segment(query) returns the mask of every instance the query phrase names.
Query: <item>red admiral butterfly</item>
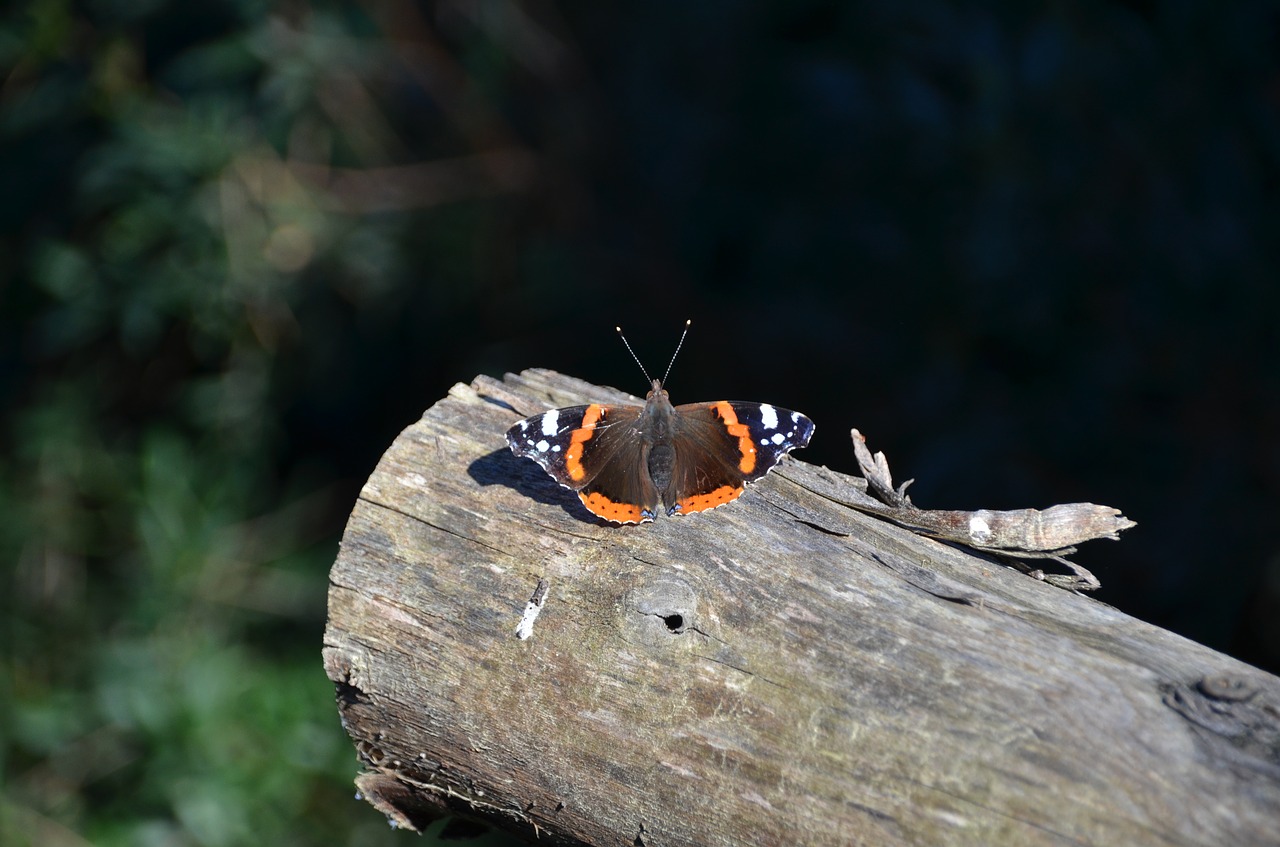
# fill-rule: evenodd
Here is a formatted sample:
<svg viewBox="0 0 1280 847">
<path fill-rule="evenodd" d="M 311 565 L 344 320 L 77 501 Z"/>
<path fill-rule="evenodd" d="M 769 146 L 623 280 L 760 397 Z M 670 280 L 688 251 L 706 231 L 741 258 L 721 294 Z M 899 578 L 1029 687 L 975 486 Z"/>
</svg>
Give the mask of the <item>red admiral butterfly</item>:
<svg viewBox="0 0 1280 847">
<path fill-rule="evenodd" d="M 508 429 L 506 436 L 512 452 L 535 460 L 560 484 L 575 491 L 587 509 L 606 520 L 624 525 L 653 521 L 661 504 L 668 516 L 692 514 L 727 504 L 743 494 L 744 486 L 766 475 L 788 451 L 806 446 L 815 428 L 810 418 L 796 412 L 756 402 L 722 401 L 673 406 L 661 380 L 654 379 L 644 406 L 590 404 L 557 409 L 527 418 Z"/>
</svg>

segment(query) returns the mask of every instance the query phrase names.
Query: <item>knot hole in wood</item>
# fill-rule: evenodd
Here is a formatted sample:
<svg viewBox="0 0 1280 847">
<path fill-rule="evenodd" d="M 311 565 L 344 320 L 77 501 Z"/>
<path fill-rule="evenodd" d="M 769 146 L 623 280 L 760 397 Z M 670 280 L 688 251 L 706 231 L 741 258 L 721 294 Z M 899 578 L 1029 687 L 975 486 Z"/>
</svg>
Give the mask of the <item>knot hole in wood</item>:
<svg viewBox="0 0 1280 847">
<path fill-rule="evenodd" d="M 666 574 L 648 577 L 628 591 L 623 606 L 622 627 L 629 639 L 652 645 L 669 647 L 673 638 L 697 627 L 698 594 L 692 585 L 682 577 Z"/>
</svg>

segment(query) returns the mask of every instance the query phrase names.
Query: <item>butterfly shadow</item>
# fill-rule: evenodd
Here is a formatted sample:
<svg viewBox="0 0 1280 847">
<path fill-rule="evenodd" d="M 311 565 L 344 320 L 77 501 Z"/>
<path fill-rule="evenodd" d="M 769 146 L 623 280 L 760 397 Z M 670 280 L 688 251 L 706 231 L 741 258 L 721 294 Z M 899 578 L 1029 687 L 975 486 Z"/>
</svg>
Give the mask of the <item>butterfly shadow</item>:
<svg viewBox="0 0 1280 847">
<path fill-rule="evenodd" d="M 469 475 L 479 486 L 503 485 L 541 504 L 560 507 L 572 517 L 583 522 L 604 526 L 613 526 L 587 510 L 574 492 L 558 484 L 534 462 L 516 456 L 507 449 L 498 449 L 476 459 L 466 468 Z"/>
</svg>

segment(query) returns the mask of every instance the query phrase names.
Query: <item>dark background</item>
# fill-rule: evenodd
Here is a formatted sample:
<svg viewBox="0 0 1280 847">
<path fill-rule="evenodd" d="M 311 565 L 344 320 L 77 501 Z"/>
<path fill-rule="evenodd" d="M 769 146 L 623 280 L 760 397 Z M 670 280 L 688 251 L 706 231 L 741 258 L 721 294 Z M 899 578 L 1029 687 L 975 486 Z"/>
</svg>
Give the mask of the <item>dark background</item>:
<svg viewBox="0 0 1280 847">
<path fill-rule="evenodd" d="M 349 796 L 356 764 L 319 662 L 327 569 L 357 490 L 397 433 L 458 381 L 541 365 L 642 394 L 647 386 L 612 331 L 620 323 L 651 371 L 662 371 L 686 318 L 694 328 L 668 383 L 675 402 L 751 398 L 805 411 L 819 427 L 802 459 L 852 471 L 848 428 L 859 427 L 926 508 L 1018 508 L 1084 500 L 1116 506 L 1139 523 L 1121 542 L 1088 544 L 1075 558 L 1101 578 L 1100 600 L 1274 672 L 1280 669 L 1280 385 L 1277 338 L 1280 225 L 1280 14 L 1273 3 L 664 2 L 206 3 L 39 0 L 4 12 L 0 29 L 0 563 L 0 661 L 0 841 L 49 844 L 391 843 L 383 820 Z"/>
</svg>

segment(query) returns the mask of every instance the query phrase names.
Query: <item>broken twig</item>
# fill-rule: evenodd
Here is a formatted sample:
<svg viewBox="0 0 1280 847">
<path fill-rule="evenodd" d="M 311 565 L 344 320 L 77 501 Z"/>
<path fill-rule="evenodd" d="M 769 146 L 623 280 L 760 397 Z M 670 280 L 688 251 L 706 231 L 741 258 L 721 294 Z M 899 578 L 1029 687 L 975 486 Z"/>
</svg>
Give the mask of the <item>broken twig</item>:
<svg viewBox="0 0 1280 847">
<path fill-rule="evenodd" d="M 923 510 L 914 506 L 905 492 L 912 480 L 894 488 L 886 457 L 882 452 L 872 455 L 866 445 L 864 436 L 855 428 L 851 432 L 856 457 L 870 495 L 884 504 L 884 508 L 858 503 L 848 505 L 927 535 L 1012 559 L 1050 559 L 1070 569 L 1074 575 L 1047 574 L 1024 563 L 1013 563 L 1020 569 L 1036 578 L 1069 590 L 1094 590 L 1101 584 L 1089 571 L 1065 559 L 1082 542 L 1100 538 L 1118 539 L 1120 532 L 1136 525 L 1114 508 L 1088 503 L 1056 505 L 1044 510 L 1028 509 L 1005 511 L 981 510 L 971 511 Z"/>
</svg>

